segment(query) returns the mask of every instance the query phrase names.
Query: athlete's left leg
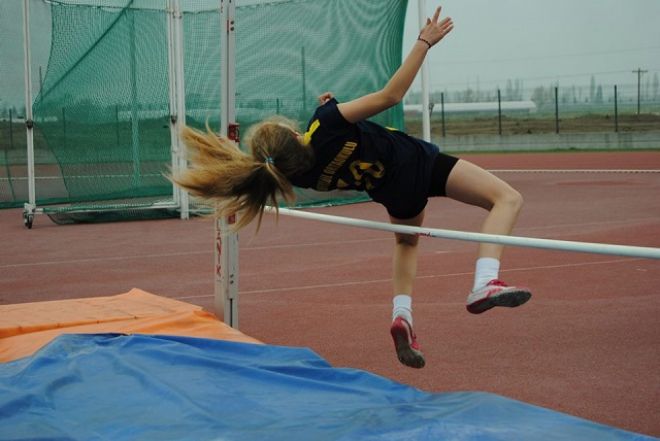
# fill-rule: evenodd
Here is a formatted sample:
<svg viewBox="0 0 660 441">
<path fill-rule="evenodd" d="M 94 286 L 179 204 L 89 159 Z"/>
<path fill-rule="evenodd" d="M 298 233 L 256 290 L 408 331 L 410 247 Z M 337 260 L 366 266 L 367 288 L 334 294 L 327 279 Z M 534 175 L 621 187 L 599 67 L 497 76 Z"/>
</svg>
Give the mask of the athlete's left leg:
<svg viewBox="0 0 660 441">
<path fill-rule="evenodd" d="M 482 225 L 481 232 L 489 234 L 506 235 L 511 233 L 523 204 L 522 196 L 507 183 L 482 168 L 463 160 L 459 160 L 450 172 L 446 185 L 446 195 L 455 200 L 484 208 L 489 211 Z M 531 293 L 525 288 L 510 287 L 499 280 L 498 274 L 503 246 L 498 244 L 482 243 L 479 246 L 473 289 L 467 300 L 467 310 L 473 313 L 481 313 L 495 306 L 515 307 L 524 303 L 531 297 Z"/>
<path fill-rule="evenodd" d="M 425 360 L 417 342 L 415 334 L 412 328 L 412 291 L 417 269 L 417 254 L 418 236 L 395 233 L 395 246 L 393 256 L 393 320 L 391 328 L 391 332 L 394 342 L 397 355 L 401 363 L 411 367 L 420 368 L 424 366 Z M 424 210 L 421 213 L 411 219 L 400 219 L 390 216 L 390 220 L 394 224 L 421 226 L 424 216 Z"/>
</svg>

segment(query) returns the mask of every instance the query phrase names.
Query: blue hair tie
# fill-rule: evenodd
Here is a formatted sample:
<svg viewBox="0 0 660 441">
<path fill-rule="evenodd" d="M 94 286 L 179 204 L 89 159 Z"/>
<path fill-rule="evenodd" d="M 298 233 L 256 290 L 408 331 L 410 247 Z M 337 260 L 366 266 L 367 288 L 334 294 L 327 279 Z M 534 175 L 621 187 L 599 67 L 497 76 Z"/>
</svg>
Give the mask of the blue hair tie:
<svg viewBox="0 0 660 441">
<path fill-rule="evenodd" d="M 271 156 L 267 156 L 265 159 L 265 163 L 272 164 L 274 165 L 274 160 Z"/>
</svg>

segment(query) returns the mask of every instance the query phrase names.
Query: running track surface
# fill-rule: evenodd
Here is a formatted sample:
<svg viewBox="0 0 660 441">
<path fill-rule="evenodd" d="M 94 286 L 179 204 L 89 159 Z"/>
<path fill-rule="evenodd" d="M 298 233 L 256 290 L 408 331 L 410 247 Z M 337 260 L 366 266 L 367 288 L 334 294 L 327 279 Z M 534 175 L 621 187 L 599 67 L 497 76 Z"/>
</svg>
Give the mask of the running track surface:
<svg viewBox="0 0 660 441">
<path fill-rule="evenodd" d="M 523 248 L 507 248 L 500 277 L 509 283 L 531 286 L 534 296 L 528 304 L 516 309 L 496 309 L 475 317 L 465 312 L 464 301 L 471 286 L 476 243 L 422 238 L 414 303 L 415 327 L 428 361 L 424 370 L 414 370 L 398 365 L 389 334 L 391 307 L 390 279 L 392 234 L 284 217 L 276 224 L 273 216 L 267 216 L 258 236 L 250 226 L 240 236 L 240 330 L 269 344 L 310 347 L 336 366 L 364 369 L 428 391 L 487 391 L 628 430 L 660 437 L 660 261 Z M 115 295 L 136 288 L 213 309 L 213 225 L 211 219 L 172 220 L 57 226 L 45 216 L 38 216 L 31 231 L 22 226 L 21 210 L 0 210 L 0 304 Z M 520 236 L 660 247 L 660 174 L 532 173 L 501 173 L 502 177 L 522 193 L 526 202 L 514 234 Z M 660 169 L 660 152 L 462 155 L 466 159 L 490 169 Z M 438 197 L 428 204 L 425 226 L 477 232 L 485 212 Z M 322 209 L 318 212 L 387 222 L 386 212 L 377 204 L 365 203 Z"/>
</svg>

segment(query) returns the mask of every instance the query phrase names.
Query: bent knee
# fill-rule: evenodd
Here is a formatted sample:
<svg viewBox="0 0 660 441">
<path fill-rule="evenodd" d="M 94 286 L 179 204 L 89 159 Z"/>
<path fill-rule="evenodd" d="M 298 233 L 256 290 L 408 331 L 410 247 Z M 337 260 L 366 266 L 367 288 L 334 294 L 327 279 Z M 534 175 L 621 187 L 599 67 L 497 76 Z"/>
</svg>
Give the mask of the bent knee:
<svg viewBox="0 0 660 441">
<path fill-rule="evenodd" d="M 510 187 L 498 198 L 497 203 L 502 204 L 506 206 L 511 210 L 517 212 L 521 210 L 524 203 L 523 195 L 516 190 Z"/>
<path fill-rule="evenodd" d="M 419 239 L 418 235 L 408 234 L 395 233 L 395 236 L 396 244 L 399 245 L 414 247 L 417 246 Z"/>
</svg>

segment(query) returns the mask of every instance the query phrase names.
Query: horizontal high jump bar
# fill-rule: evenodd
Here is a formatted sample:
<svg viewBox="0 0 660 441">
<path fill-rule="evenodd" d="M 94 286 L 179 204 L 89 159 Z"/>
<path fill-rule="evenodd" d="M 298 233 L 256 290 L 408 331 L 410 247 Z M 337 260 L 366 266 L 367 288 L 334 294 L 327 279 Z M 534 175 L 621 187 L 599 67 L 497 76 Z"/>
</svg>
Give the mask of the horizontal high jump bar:
<svg viewBox="0 0 660 441">
<path fill-rule="evenodd" d="M 616 174 L 633 174 L 637 173 L 642 174 L 649 174 L 660 173 L 660 169 L 489 169 L 490 173 L 588 173 L 592 173 L 605 174 L 609 173 Z"/>
<path fill-rule="evenodd" d="M 655 259 L 660 259 L 660 248 L 593 243 L 499 235 L 451 230 L 419 227 L 395 224 L 316 213 L 284 208 L 279 208 L 279 213 L 288 216 L 355 227 L 421 236 L 441 238 L 456 240 L 478 242 L 485 242 L 504 245 L 588 253 Z M 266 212 L 275 213 L 275 208 L 266 206 Z"/>
</svg>

